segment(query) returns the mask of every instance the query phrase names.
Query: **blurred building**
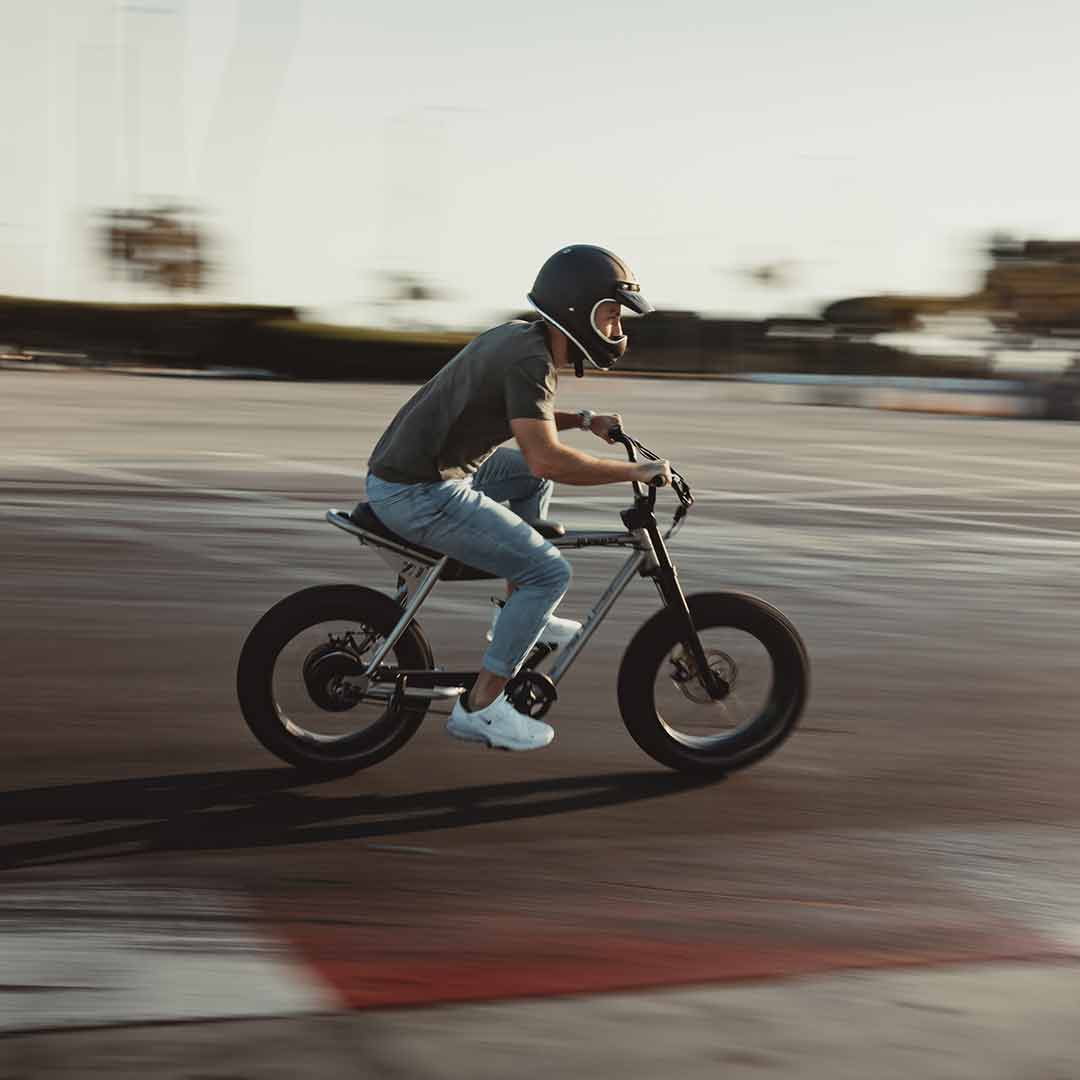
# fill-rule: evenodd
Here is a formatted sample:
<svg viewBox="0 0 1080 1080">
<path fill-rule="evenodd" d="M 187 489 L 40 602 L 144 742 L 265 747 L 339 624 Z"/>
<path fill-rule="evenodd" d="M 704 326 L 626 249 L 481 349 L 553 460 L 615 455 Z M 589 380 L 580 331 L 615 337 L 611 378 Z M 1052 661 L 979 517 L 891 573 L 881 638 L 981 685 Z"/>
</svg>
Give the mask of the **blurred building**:
<svg viewBox="0 0 1080 1080">
<path fill-rule="evenodd" d="M 1000 238 L 993 241 L 989 250 L 991 265 L 985 276 L 982 291 L 967 299 L 969 305 L 985 304 L 988 309 L 1011 313 L 1015 327 L 1034 331 L 1073 330 L 1080 334 L 1080 241 L 1029 240 L 1021 242 Z"/>
<path fill-rule="evenodd" d="M 910 329 L 917 327 L 922 316 L 978 313 L 988 317 L 999 329 L 1021 334 L 1080 333 L 1080 241 L 1018 240 L 995 235 L 986 249 L 989 263 L 980 288 L 971 294 L 956 296 L 924 295 L 882 295 L 848 298 L 829 304 L 822 313 L 826 322 L 856 332 L 861 330 Z"/>
</svg>

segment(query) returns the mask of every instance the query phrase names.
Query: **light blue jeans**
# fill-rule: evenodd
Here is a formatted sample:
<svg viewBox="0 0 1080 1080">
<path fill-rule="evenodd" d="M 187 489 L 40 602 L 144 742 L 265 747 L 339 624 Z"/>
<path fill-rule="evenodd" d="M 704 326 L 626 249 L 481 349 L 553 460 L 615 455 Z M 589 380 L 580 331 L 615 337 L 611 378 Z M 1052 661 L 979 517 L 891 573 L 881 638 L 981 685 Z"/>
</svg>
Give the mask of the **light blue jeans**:
<svg viewBox="0 0 1080 1080">
<path fill-rule="evenodd" d="M 559 551 L 526 522 L 545 517 L 553 490 L 552 481 L 533 477 L 520 451 L 507 447 L 499 448 L 468 479 L 410 484 L 390 483 L 368 473 L 367 498 L 379 521 L 403 537 L 512 582 L 516 588 L 501 611 L 493 640 L 483 659 L 483 667 L 497 676 L 509 678 L 515 674 L 535 644 L 547 622 L 569 587 L 572 568 Z"/>
</svg>

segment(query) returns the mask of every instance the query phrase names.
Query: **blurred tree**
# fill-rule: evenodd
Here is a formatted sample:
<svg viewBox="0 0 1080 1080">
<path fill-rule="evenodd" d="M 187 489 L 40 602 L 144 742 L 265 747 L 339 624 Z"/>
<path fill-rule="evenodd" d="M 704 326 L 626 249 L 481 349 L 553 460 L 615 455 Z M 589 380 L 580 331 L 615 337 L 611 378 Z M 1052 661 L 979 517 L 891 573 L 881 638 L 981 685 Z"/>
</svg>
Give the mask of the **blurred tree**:
<svg viewBox="0 0 1080 1080">
<path fill-rule="evenodd" d="M 766 288 L 788 288 L 794 284 L 797 264 L 792 260 L 779 260 L 771 262 L 750 265 L 741 269 L 740 273 L 755 284 Z"/>
<path fill-rule="evenodd" d="M 199 291 L 207 286 L 208 264 L 205 256 L 206 240 L 202 228 L 191 221 L 188 212 L 182 206 L 162 205 L 147 210 L 123 209 L 106 211 L 100 234 L 103 242 L 104 255 L 111 269 L 131 280 L 153 284 L 171 291 Z"/>
<path fill-rule="evenodd" d="M 382 296 L 373 302 L 391 325 L 415 329 L 422 328 L 435 328 L 439 321 L 433 317 L 438 302 L 450 299 L 450 293 L 413 273 L 402 271 L 386 271 L 378 274 L 377 278 L 382 284 Z"/>
<path fill-rule="evenodd" d="M 442 295 L 440 291 L 423 281 L 417 276 L 406 273 L 392 273 L 387 276 L 390 287 L 390 302 L 413 301 L 422 301 L 440 299 Z"/>
</svg>

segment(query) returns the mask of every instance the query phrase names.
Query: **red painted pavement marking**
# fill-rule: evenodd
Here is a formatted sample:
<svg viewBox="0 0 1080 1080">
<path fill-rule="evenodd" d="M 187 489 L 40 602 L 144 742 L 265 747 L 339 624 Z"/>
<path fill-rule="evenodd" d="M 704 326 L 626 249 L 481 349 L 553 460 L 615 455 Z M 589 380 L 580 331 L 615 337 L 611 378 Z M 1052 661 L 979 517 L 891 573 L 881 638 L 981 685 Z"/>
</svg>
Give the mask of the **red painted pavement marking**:
<svg viewBox="0 0 1080 1080">
<path fill-rule="evenodd" d="M 765 941 L 758 929 L 726 940 L 676 940 L 571 932 L 553 933 L 551 925 L 516 917 L 462 928 L 461 936 L 453 945 L 411 927 L 292 924 L 278 930 L 352 1009 L 632 990 L 753 979 L 787 978 L 843 970 L 892 968 L 1012 960 L 1056 960 L 1077 957 L 1078 949 L 1015 925 L 984 921 L 980 927 L 958 929 L 956 923 L 877 927 L 878 933 L 863 932 L 846 941 L 808 941 L 796 931 L 789 941 L 774 933 Z"/>
</svg>

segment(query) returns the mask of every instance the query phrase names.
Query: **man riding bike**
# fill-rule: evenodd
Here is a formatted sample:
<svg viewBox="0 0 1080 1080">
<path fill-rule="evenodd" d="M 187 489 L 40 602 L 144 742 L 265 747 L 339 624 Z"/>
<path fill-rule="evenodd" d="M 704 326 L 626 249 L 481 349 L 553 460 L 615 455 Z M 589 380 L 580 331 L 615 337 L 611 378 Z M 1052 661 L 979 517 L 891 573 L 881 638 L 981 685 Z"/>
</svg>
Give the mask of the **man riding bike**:
<svg viewBox="0 0 1080 1080">
<path fill-rule="evenodd" d="M 532 750 L 548 745 L 555 735 L 551 725 L 518 712 L 502 691 L 538 641 L 557 647 L 572 640 L 581 624 L 553 616 L 570 583 L 571 568 L 560 552 L 529 523 L 544 521 L 555 482 L 581 486 L 672 478 L 668 461 L 633 463 L 596 458 L 561 444 L 557 432 L 578 427 L 610 442 L 609 432 L 620 424 L 619 415 L 554 409 L 558 368 L 571 367 L 582 378 L 586 361 L 603 371 L 612 368 L 628 347 L 619 316 L 623 305 L 642 315 L 652 310 L 630 268 L 609 251 L 585 244 L 562 248 L 542 265 L 528 299 L 541 318 L 534 322 L 515 320 L 493 328 L 473 340 L 404 404 L 378 442 L 369 461 L 366 498 L 382 524 L 410 540 L 507 580 L 508 598 L 496 613 L 481 670 L 466 700 L 458 698 L 446 729 L 457 738 L 510 750 Z M 520 449 L 496 448 L 512 436 Z"/>
</svg>

